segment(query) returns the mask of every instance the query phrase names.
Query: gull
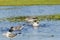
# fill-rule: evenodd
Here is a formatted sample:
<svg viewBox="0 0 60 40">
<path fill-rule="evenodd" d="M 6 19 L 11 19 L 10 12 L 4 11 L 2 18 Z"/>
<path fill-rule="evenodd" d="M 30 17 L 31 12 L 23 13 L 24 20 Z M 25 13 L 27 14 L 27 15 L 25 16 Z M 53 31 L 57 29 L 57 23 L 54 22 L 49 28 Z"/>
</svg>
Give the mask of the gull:
<svg viewBox="0 0 60 40">
<path fill-rule="evenodd" d="M 37 18 L 36 17 L 32 17 L 28 16 L 25 20 L 29 23 L 35 21 L 33 20 L 37 20 Z"/>
<path fill-rule="evenodd" d="M 10 40 L 12 40 L 12 37 L 13 39 L 16 35 L 17 37 L 17 34 L 22 34 L 19 32 L 20 33 L 16 33 L 17 31 L 21 31 L 22 30 L 24 26 L 15 26 L 17 27 L 12 27 L 5 33 L 2 34 L 8 38 L 10 38 Z M 16 32 L 12 32 L 15 31 L 16 31 Z"/>
<path fill-rule="evenodd" d="M 32 24 L 33 28 L 36 29 L 38 28 L 39 24 L 39 22 L 38 21 L 34 21 Z"/>
<path fill-rule="evenodd" d="M 13 38 L 18 35 L 11 32 L 5 32 L 7 33 L 3 33 L 3 37 L 4 36 L 8 38 L 10 38 L 10 40 L 12 40 L 12 38 Z"/>
<path fill-rule="evenodd" d="M 32 25 L 32 23 L 36 20 L 38 19 L 35 17 L 28 17 L 24 20 L 29 24 L 27 25 Z"/>
<path fill-rule="evenodd" d="M 15 27 L 11 27 L 9 30 L 9 32 L 18 31 L 22 30 L 24 26 L 17 26 Z"/>
</svg>

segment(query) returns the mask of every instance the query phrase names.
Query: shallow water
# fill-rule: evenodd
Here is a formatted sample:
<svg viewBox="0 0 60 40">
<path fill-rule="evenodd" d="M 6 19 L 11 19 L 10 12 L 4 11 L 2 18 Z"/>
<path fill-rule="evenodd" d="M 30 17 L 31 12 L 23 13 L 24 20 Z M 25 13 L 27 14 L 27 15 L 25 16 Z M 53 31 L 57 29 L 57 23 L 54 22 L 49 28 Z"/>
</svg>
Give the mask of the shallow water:
<svg viewBox="0 0 60 40">
<path fill-rule="evenodd" d="M 10 27 L 13 26 L 21 25 L 25 24 L 23 29 L 22 32 L 21 30 L 22 34 L 18 35 L 14 38 L 12 39 L 15 40 L 59 40 L 60 38 L 60 21 L 42 21 L 41 20 L 40 25 L 38 29 L 33 29 L 33 27 L 28 25 L 26 24 L 28 23 L 22 22 L 9 22 L 5 21 L 7 22 L 3 21 L 5 22 L 0 22 L 0 40 L 10 40 L 10 39 L 5 37 L 5 36 L 2 35 L 2 33 L 7 32 Z M 52 36 L 53 35 L 55 36 Z"/>
</svg>

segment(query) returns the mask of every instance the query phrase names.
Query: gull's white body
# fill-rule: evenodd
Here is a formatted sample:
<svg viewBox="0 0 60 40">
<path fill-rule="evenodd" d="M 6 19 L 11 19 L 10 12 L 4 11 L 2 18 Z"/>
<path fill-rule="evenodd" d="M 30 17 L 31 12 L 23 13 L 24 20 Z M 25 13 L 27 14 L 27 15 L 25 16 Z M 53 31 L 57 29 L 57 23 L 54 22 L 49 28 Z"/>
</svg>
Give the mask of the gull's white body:
<svg viewBox="0 0 60 40">
<path fill-rule="evenodd" d="M 34 29 L 37 29 L 39 25 L 39 23 L 35 22 L 33 22 L 32 25 Z"/>
<path fill-rule="evenodd" d="M 22 30 L 24 26 L 15 26 L 17 27 L 13 27 L 14 32 L 16 30 Z"/>
<path fill-rule="evenodd" d="M 13 38 L 17 35 L 10 32 L 5 32 L 7 33 L 3 33 L 4 36 L 8 38 Z"/>
<path fill-rule="evenodd" d="M 28 19 L 24 19 L 28 22 L 29 22 L 29 23 L 34 21 L 34 19 L 30 18 L 32 19 L 26 18 Z"/>
</svg>

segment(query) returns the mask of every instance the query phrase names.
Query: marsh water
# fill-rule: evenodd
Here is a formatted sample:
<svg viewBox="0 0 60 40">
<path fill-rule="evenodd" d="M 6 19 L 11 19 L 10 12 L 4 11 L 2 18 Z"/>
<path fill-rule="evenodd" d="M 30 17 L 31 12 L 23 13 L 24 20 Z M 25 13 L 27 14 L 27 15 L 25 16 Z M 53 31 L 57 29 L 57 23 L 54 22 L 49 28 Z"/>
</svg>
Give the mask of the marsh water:
<svg viewBox="0 0 60 40">
<path fill-rule="evenodd" d="M 60 21 L 50 21 L 44 20 L 46 21 L 40 21 L 39 25 L 40 23 L 40 25 L 38 29 L 34 29 L 31 25 L 27 25 L 29 24 L 25 22 L 12 22 L 6 21 L 0 22 L 0 40 L 10 40 L 10 39 L 5 37 L 5 36 L 2 35 L 3 33 L 8 31 L 8 30 L 11 26 L 15 26 L 22 25 L 22 27 L 24 23 L 25 24 L 23 30 L 22 28 L 21 34 L 18 35 L 14 38 L 11 40 L 59 40 L 60 38 Z M 53 35 L 53 36 L 52 37 L 52 35 Z"/>
<path fill-rule="evenodd" d="M 27 24 L 29 23 L 23 22 L 16 22 L 2 21 L 0 23 L 0 40 L 9 40 L 11 39 L 7 38 L 4 36 L 2 34 L 8 31 L 11 26 L 16 26 L 20 25 L 24 26 L 24 27 L 21 32 L 22 33 L 18 35 L 14 38 L 11 40 L 60 40 L 60 21 L 50 21 L 46 20 L 44 21 L 40 21 L 39 24 L 40 24 L 38 29 L 32 29 L 34 28 L 30 25 Z M 29 16 L 33 15 L 31 16 L 37 16 L 35 15 L 39 16 L 37 15 L 41 16 L 39 15 L 45 15 L 56 14 L 54 13 L 59 14 L 60 12 L 60 5 L 55 5 L 53 6 L 54 5 L 50 6 L 45 5 L 47 6 L 43 5 L 41 6 L 0 6 L 0 18 L 5 18 L 9 17 L 7 18 L 11 17 L 22 16 Z M 24 24 L 26 25 L 23 25 Z M 31 15 L 30 15 L 30 14 L 31 14 Z"/>
</svg>

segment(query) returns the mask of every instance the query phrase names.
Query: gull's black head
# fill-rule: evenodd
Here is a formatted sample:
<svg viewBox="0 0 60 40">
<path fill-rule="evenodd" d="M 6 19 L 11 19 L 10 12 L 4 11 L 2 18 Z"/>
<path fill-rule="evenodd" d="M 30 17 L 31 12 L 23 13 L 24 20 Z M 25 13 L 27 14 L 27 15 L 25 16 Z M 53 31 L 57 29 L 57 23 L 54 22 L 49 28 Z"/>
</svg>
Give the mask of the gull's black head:
<svg viewBox="0 0 60 40">
<path fill-rule="evenodd" d="M 13 31 L 13 27 L 12 26 L 9 30 L 9 32 L 12 32 Z"/>
</svg>

